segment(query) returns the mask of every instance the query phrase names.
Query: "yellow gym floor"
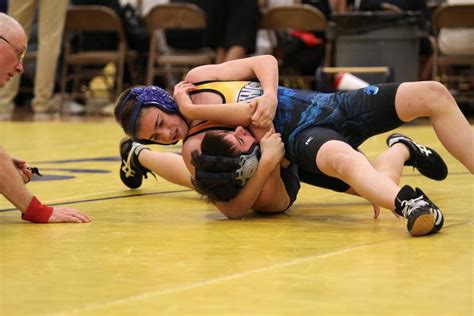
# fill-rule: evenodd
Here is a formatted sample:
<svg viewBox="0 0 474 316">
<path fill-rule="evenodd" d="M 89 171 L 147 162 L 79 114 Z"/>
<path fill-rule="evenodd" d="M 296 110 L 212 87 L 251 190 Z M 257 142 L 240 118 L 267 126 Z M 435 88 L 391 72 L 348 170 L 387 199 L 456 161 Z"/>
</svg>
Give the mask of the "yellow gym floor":
<svg viewBox="0 0 474 316">
<path fill-rule="evenodd" d="M 81 210 L 94 220 L 88 224 L 33 224 L 21 221 L 19 212 L 0 196 L 0 315 L 241 315 L 473 315 L 473 177 L 442 148 L 429 126 L 408 126 L 398 130 L 421 143 L 436 148 L 445 159 L 450 169 L 448 178 L 440 183 L 424 178 L 407 166 L 401 182 L 421 187 L 444 212 L 445 224 L 440 234 L 413 239 L 406 231 L 406 221 L 397 219 L 385 209 L 380 218 L 374 221 L 371 206 L 362 199 L 304 185 L 294 206 L 286 214 L 266 217 L 251 213 L 246 220 L 227 220 L 211 205 L 206 204 L 196 193 L 161 180 L 147 179 L 141 189 L 132 191 L 125 188 L 119 178 L 118 143 L 122 136 L 120 128 L 111 120 L 91 122 L 0 122 L 0 144 L 12 155 L 23 158 L 43 172 L 44 178 L 27 185 L 45 204 L 66 204 Z M 361 148 L 371 157 L 385 149 L 385 134 L 367 141 Z M 180 151 L 178 145 L 154 149 Z"/>
</svg>

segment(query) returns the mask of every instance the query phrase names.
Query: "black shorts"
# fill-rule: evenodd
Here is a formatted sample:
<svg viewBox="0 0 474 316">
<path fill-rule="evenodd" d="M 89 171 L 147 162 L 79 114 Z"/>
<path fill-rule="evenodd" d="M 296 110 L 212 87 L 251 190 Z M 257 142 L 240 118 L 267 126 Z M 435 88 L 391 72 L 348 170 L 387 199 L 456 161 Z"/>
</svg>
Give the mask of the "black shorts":
<svg viewBox="0 0 474 316">
<path fill-rule="evenodd" d="M 345 102 L 340 105 L 339 111 L 342 117 L 337 118 L 334 125 L 330 127 L 316 126 L 307 128 L 303 130 L 295 137 L 294 152 L 295 162 L 298 166 L 300 179 L 303 182 L 317 186 L 334 190 L 340 192 L 346 192 L 351 186 L 340 180 L 326 175 L 320 171 L 316 164 L 316 159 L 318 151 L 325 142 L 332 140 L 338 140 L 348 144 L 355 149 L 369 137 L 386 132 L 401 126 L 404 122 L 399 119 L 395 109 L 395 96 L 399 83 L 370 86 L 372 90 L 363 89 L 355 91 L 345 92 L 350 102 Z M 374 94 L 374 89 L 378 89 Z"/>
</svg>

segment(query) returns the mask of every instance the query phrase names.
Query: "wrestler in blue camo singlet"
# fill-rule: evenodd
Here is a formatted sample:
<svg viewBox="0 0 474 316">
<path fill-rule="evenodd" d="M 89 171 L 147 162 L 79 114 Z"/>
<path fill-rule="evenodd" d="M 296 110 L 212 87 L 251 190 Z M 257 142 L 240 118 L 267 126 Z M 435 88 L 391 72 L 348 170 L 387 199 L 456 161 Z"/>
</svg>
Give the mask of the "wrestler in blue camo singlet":
<svg viewBox="0 0 474 316">
<path fill-rule="evenodd" d="M 273 122 L 275 126 L 275 130 L 280 133 L 285 146 L 287 158 L 291 160 L 293 151 L 292 145 L 297 134 L 308 126 L 322 126 L 337 129 L 337 126 L 342 123 L 342 117 L 339 112 L 338 105 L 348 101 L 339 93 L 321 93 L 309 91 L 297 90 L 280 86 L 278 89 L 278 104 L 276 114 Z M 223 97 L 223 103 L 232 102 L 242 102 L 264 94 L 258 82 L 240 81 L 215 81 L 217 82 L 196 83 L 197 89 L 192 93 L 199 93 L 199 91 L 215 92 Z M 248 94 L 249 86 L 253 94 Z"/>
</svg>

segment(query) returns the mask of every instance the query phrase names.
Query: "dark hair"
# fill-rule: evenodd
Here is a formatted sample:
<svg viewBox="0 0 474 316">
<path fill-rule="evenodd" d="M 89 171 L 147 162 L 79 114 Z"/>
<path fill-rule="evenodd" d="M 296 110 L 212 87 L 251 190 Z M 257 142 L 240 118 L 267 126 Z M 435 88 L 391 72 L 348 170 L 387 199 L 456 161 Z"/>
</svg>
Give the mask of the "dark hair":
<svg viewBox="0 0 474 316">
<path fill-rule="evenodd" d="M 243 187 L 232 178 L 218 175 L 231 173 L 235 172 L 238 168 L 233 164 L 212 160 L 204 159 L 204 155 L 223 157 L 238 157 L 240 154 L 232 143 L 225 139 L 227 133 L 223 131 L 210 131 L 205 134 L 201 144 L 201 154 L 196 150 L 191 153 L 191 162 L 195 168 L 195 175 L 191 181 L 197 192 L 207 197 L 210 202 L 228 201 L 235 197 Z"/>
<path fill-rule="evenodd" d="M 208 131 L 203 138 L 201 145 L 201 152 L 205 154 L 214 156 L 231 157 L 235 157 L 239 156 L 240 152 L 236 148 L 234 144 L 225 138 L 229 133 L 228 131 L 217 130 L 213 131 Z"/>
</svg>

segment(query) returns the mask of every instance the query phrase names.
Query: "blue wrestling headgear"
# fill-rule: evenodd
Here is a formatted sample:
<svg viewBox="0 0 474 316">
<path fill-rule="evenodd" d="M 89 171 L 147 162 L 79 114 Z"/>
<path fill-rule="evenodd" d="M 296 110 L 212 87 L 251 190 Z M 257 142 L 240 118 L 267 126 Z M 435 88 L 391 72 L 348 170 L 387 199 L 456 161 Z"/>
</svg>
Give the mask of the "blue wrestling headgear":
<svg viewBox="0 0 474 316">
<path fill-rule="evenodd" d="M 133 137 L 132 138 L 141 142 L 149 143 L 153 143 L 155 142 L 140 140 L 136 138 L 136 126 L 138 118 L 142 108 L 147 107 L 156 107 L 168 114 L 179 114 L 178 106 L 170 94 L 160 87 L 154 86 L 143 86 L 137 87 L 131 89 L 118 108 L 119 117 L 125 108 L 128 101 L 135 97 L 136 101 L 128 126 L 124 128 L 127 134 Z"/>
<path fill-rule="evenodd" d="M 196 173 L 195 178 L 197 182 L 208 181 L 230 181 L 243 187 L 251 177 L 255 174 L 260 156 L 260 149 L 258 144 L 253 144 L 249 151 L 241 154 L 237 157 L 226 157 L 206 155 L 201 153 L 196 159 L 193 159 L 193 164 L 196 168 Z M 219 170 L 220 172 L 204 171 L 201 169 Z"/>
</svg>

